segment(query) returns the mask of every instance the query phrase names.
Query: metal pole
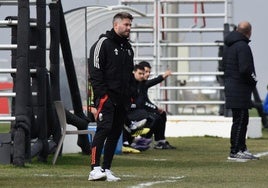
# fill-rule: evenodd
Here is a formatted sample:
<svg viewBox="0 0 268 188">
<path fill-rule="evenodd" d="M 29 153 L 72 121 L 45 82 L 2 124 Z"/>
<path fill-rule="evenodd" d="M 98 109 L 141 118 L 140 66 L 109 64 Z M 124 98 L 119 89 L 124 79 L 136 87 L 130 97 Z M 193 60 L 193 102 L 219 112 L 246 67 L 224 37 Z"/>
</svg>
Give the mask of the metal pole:
<svg viewBox="0 0 268 188">
<path fill-rule="evenodd" d="M 87 31 L 87 7 L 84 8 L 85 12 L 84 18 L 85 20 L 85 71 L 86 87 L 86 92 L 87 96 L 86 94 L 87 100 L 86 98 L 87 103 L 86 108 L 87 116 L 89 116 L 89 108 L 90 104 L 89 93 L 89 82 L 88 67 L 88 57 L 87 53 L 88 53 Z"/>
<path fill-rule="evenodd" d="M 37 73 L 36 77 L 37 81 L 37 93 L 38 91 L 37 102 L 38 106 L 37 111 L 37 125 L 34 125 L 39 127 L 38 137 L 43 145 L 42 151 L 41 152 L 39 156 L 39 161 L 40 159 L 46 162 L 48 154 L 47 130 L 47 109 L 46 111 L 47 104 L 47 100 L 46 96 L 47 91 L 46 76 L 47 71 L 46 68 L 46 4 L 46 0 L 37 0 L 36 4 L 37 18 L 37 33 L 39 37 L 36 40 L 37 48 L 37 52 L 38 62 L 36 58 Z"/>
<path fill-rule="evenodd" d="M 27 148 L 30 146 L 29 138 L 31 123 L 31 117 L 32 113 L 31 102 L 30 83 L 29 60 L 29 38 L 30 24 L 29 26 L 30 21 L 29 14 L 30 16 L 29 5 L 29 0 L 20 0 L 18 7 L 18 21 L 17 40 L 18 46 L 16 58 L 17 73 L 16 76 L 16 95 L 15 116 L 16 118 L 14 134 L 14 145 L 13 164 L 16 166 L 24 166 L 26 155 Z"/>
</svg>

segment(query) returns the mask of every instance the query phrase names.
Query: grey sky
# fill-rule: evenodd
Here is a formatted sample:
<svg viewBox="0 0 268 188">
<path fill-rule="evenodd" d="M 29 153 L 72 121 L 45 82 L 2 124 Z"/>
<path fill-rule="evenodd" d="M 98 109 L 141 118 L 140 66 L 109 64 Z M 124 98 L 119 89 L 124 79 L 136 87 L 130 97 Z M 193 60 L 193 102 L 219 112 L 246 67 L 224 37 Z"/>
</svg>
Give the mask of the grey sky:
<svg viewBox="0 0 268 188">
<path fill-rule="evenodd" d="M 265 37 L 268 32 L 268 27 L 266 23 L 268 1 L 264 0 L 254 0 L 256 1 L 248 0 L 233 0 L 234 4 L 233 19 L 235 24 L 241 21 L 247 20 L 247 21 L 251 22 L 253 29 L 250 46 L 251 46 L 253 52 L 258 80 L 257 86 L 261 96 L 261 98 L 264 98 L 267 92 L 266 87 L 268 83 L 268 77 L 267 72 L 268 68 L 267 53 L 267 37 Z"/>
<path fill-rule="evenodd" d="M 241 21 L 247 20 L 252 23 L 253 29 L 253 33 L 251 38 L 252 42 L 250 43 L 254 56 L 255 63 L 257 75 L 259 80 L 257 86 L 261 96 L 261 98 L 264 98 L 266 94 L 266 87 L 268 83 L 268 78 L 267 73 L 268 67 L 266 46 L 268 38 L 263 36 L 268 33 L 268 27 L 264 19 L 267 17 L 267 13 L 268 1 L 264 0 L 233 0 L 233 19 L 234 25 Z M 62 3 L 64 11 L 83 6 L 100 4 L 98 5 L 117 5 L 119 0 L 62 0 Z M 0 19 L 3 20 L 7 16 L 16 15 L 16 7 L 10 7 L 0 6 Z M 10 42 L 10 33 L 4 31 L 4 35 L 1 31 L 0 44 L 6 44 Z M 6 59 L 6 53 L 0 51 L 0 62 L 3 61 L 3 58 Z"/>
</svg>

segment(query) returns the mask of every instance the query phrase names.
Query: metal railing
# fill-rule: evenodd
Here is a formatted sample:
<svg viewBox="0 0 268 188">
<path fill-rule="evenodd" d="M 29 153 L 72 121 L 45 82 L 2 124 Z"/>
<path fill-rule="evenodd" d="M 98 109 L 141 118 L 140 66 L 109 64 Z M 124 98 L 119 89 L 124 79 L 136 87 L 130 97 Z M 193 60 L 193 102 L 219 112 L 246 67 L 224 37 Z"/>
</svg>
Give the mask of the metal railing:
<svg viewBox="0 0 268 188">
<path fill-rule="evenodd" d="M 224 88 L 219 82 L 212 86 L 207 86 L 208 83 L 194 83 L 187 85 L 192 77 L 196 77 L 200 80 L 204 77 L 209 76 L 214 78 L 223 76 L 223 72 L 218 71 L 200 72 L 194 72 L 177 69 L 182 64 L 199 63 L 198 65 L 205 63 L 209 63 L 217 67 L 222 58 L 218 56 L 218 49 L 223 46 L 222 40 L 224 29 L 224 23 L 227 23 L 229 17 L 228 6 L 232 4 L 231 0 L 120 0 L 121 4 L 134 7 L 145 7 L 143 12 L 145 12 L 148 23 L 142 20 L 143 25 L 147 25 L 147 27 L 133 27 L 132 32 L 136 38 L 132 41 L 132 45 L 137 52 L 134 61 L 138 63 L 140 61 L 147 61 L 152 63 L 154 75 L 163 74 L 159 71 L 163 71 L 160 67 L 169 67 L 172 71 L 172 75 L 165 82 L 165 84 L 158 85 L 154 87 L 152 99 L 157 103 L 170 106 L 175 105 L 192 105 L 196 104 L 217 105 L 224 104 L 223 100 L 212 99 L 212 101 L 202 99 L 199 101 L 179 100 L 181 99 L 173 100 L 175 96 L 187 90 L 194 92 L 197 90 L 200 92 L 206 90 L 214 91 L 216 93 L 223 92 Z M 192 12 L 185 10 L 191 6 L 200 6 L 201 2 L 205 6 L 210 6 L 214 8 L 215 4 L 218 8 L 218 13 L 216 8 L 212 11 Z M 205 25 L 200 26 L 196 25 L 187 27 L 184 25 L 180 26 L 181 21 L 190 20 L 195 24 L 197 19 L 208 20 Z M 183 37 L 187 35 L 193 35 L 197 39 L 203 40 L 201 41 L 181 41 L 181 36 Z M 175 51 L 183 48 L 189 50 L 189 54 L 172 54 L 171 51 Z M 146 53 L 140 55 L 143 50 L 151 48 L 152 54 Z M 142 36 L 147 36 L 151 34 L 150 39 L 145 42 Z M 182 12 L 179 11 L 178 7 L 182 8 L 184 5 L 188 7 Z M 181 86 L 180 80 L 186 79 L 186 85 Z M 209 35 L 213 34 L 213 39 L 207 40 L 206 34 Z M 213 55 L 209 56 L 207 51 L 214 51 Z M 196 52 L 193 56 L 190 52 L 192 49 Z M 211 21 L 219 23 L 210 25 Z M 139 18 L 134 20 L 139 24 Z M 206 50 L 206 55 L 200 54 Z M 175 38 L 180 38 L 179 42 Z M 175 36 L 174 39 L 170 37 Z M 198 54 L 197 50 L 200 49 Z"/>
<path fill-rule="evenodd" d="M 17 26 L 18 25 L 18 21 L 16 20 L 8 19 L 6 20 L 0 20 L 0 28 L 9 28 L 13 26 Z M 15 50 L 19 47 L 18 46 L 17 44 L 0 44 L 0 50 L 4 51 L 5 50 Z M 6 5 L 7 6 L 13 5 L 16 6 L 18 5 L 18 0 L 0 0 L 0 6 Z M 17 71 L 17 69 L 13 68 L 1 68 L 0 70 L 0 74 L 15 74 Z M 15 117 L 10 114 L 6 114 L 4 115 L 0 115 L 0 121 L 5 121 L 3 122 L 10 121 L 14 121 L 15 119 Z M 15 92 L 9 92 L 1 91 L 0 93 L 0 97 L 9 98 L 17 97 Z M 30 26 L 32 27 L 36 27 L 38 23 L 34 22 L 30 22 Z M 29 46 L 29 49 L 32 50 L 36 50 L 37 48 L 37 46 Z M 36 0 L 31 0 L 29 1 L 30 5 L 36 4 Z M 34 74 L 38 70 L 34 69 L 30 69 L 30 73 Z M 32 92 L 32 96 L 37 96 L 37 92 Z M 53 0 L 47 2 L 52 3 L 55 1 Z"/>
<path fill-rule="evenodd" d="M 0 6 L 3 5 L 10 5 L 8 6 L 14 5 L 14 6 L 18 5 L 18 0 L 0 0 Z M 47 5 L 51 3 L 55 3 L 59 0 L 47 0 L 46 3 Z M 29 0 L 29 4 L 32 5 L 36 5 L 37 0 Z"/>
</svg>

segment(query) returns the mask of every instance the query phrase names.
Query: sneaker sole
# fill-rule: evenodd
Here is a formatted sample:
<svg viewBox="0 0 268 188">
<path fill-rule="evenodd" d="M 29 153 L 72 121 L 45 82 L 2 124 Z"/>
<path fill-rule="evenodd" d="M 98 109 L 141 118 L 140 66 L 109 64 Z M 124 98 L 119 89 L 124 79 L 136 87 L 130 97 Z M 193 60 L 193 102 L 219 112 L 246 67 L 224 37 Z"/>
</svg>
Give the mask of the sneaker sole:
<svg viewBox="0 0 268 188">
<path fill-rule="evenodd" d="M 140 151 L 136 149 L 128 148 L 124 148 L 123 146 L 122 151 L 124 153 L 140 153 Z"/>
<path fill-rule="evenodd" d="M 226 159 L 231 162 L 246 162 L 250 160 L 251 159 L 242 159 L 229 157 Z"/>
<path fill-rule="evenodd" d="M 166 150 L 168 148 L 158 147 L 154 147 L 154 149 L 161 150 Z"/>
<path fill-rule="evenodd" d="M 106 175 L 102 176 L 101 176 L 97 178 L 89 177 L 88 180 L 91 181 L 102 181 L 106 180 Z"/>
</svg>

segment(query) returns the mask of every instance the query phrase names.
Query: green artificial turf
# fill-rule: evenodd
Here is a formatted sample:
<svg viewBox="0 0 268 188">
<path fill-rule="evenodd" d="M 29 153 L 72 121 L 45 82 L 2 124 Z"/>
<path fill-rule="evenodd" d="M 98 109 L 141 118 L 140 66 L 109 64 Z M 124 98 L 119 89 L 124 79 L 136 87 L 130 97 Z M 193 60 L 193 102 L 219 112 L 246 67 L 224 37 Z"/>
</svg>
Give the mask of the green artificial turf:
<svg viewBox="0 0 268 188">
<path fill-rule="evenodd" d="M 229 162 L 227 160 L 229 149 L 229 139 L 225 138 L 211 137 L 208 136 L 204 137 L 189 137 L 167 138 L 170 143 L 178 148 L 175 150 L 160 150 L 150 149 L 139 154 L 127 154 L 117 155 L 114 157 L 113 166 L 111 170 L 122 179 L 120 182 L 110 182 L 102 181 L 92 182 L 87 180 L 89 172 L 90 156 L 79 154 L 64 154 L 58 158 L 56 165 L 52 166 L 51 162 L 53 155 L 49 156 L 47 164 L 39 162 L 34 158 L 31 163 L 26 163 L 25 167 L 16 167 L 12 165 L 0 165 L 0 187 L 23 187 L 27 188 L 46 187 L 72 187 L 131 188 L 143 188 L 147 187 L 152 188 L 174 187 L 185 188 L 215 188 L 219 187 L 226 188 L 233 188 L 237 187 L 250 188 L 254 187 L 263 188 L 267 188 L 267 170 L 268 156 L 263 156 L 259 161 L 250 161 L 245 163 Z M 268 131 L 263 129 L 263 137 L 259 139 L 247 139 L 248 147 L 253 153 L 262 153 L 268 151 Z"/>
</svg>

